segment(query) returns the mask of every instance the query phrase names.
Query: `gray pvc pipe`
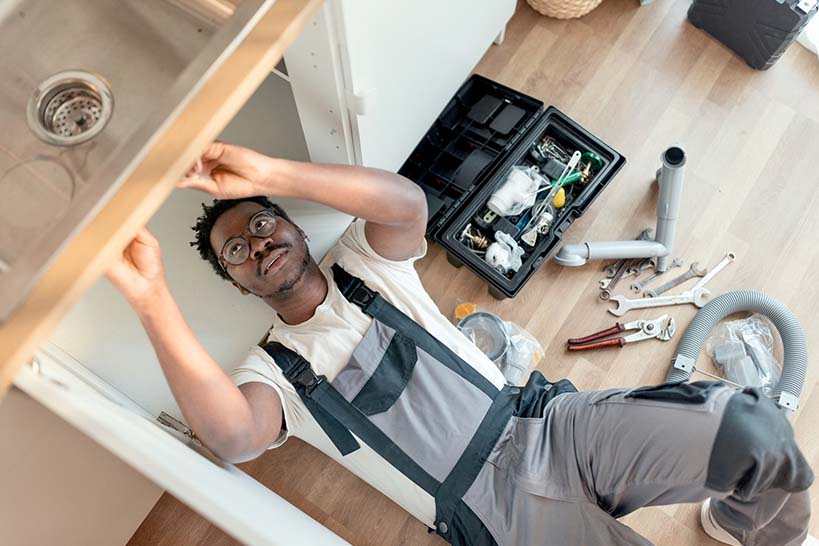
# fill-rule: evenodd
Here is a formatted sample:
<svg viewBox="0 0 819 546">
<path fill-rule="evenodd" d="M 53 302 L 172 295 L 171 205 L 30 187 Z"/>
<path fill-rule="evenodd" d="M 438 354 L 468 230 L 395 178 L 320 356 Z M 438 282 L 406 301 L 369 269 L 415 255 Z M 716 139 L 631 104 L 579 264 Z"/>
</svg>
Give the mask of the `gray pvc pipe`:
<svg viewBox="0 0 819 546">
<path fill-rule="evenodd" d="M 585 264 L 587 260 L 634 258 L 648 258 L 667 254 L 667 249 L 658 243 L 653 241 L 634 240 L 636 241 L 593 242 L 566 245 L 560 249 L 554 259 L 558 264 L 566 266 L 576 266 Z"/>
<path fill-rule="evenodd" d="M 675 237 L 676 225 L 678 219 L 682 193 L 686 158 L 684 150 L 678 146 L 671 146 L 661 155 L 662 165 L 658 178 L 659 190 L 657 209 L 657 223 L 655 235 L 655 241 L 659 243 L 666 248 L 665 254 L 659 255 L 656 271 L 663 272 L 667 270 L 670 255 L 672 251 Z"/>
<path fill-rule="evenodd" d="M 774 392 L 774 396 L 778 404 L 784 408 L 793 411 L 797 409 L 807 370 L 807 342 L 800 323 L 790 310 L 774 298 L 758 291 L 742 290 L 725 293 L 709 302 L 699 310 L 681 338 L 666 381 L 671 382 L 689 381 L 694 369 L 694 364 L 711 330 L 723 318 L 733 313 L 747 311 L 759 313 L 769 318 L 778 331 L 782 339 L 784 350 L 784 361 L 780 380 Z"/>
<path fill-rule="evenodd" d="M 662 165 L 657 175 L 660 188 L 657 206 L 657 223 L 655 241 L 623 241 L 593 242 L 565 245 L 554 255 L 554 261 L 563 266 L 582 266 L 589 260 L 658 257 L 656 270 L 661 273 L 668 269 L 670 256 L 673 246 L 682 193 L 686 158 L 684 150 L 678 146 L 673 146 L 666 149 L 661 156 Z"/>
</svg>

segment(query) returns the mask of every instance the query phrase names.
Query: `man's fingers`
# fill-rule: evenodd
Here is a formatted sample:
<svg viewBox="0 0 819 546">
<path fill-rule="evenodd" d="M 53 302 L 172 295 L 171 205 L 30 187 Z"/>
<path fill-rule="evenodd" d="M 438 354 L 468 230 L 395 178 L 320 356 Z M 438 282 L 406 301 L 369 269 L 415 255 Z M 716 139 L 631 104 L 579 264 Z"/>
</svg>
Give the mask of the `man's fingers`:
<svg viewBox="0 0 819 546">
<path fill-rule="evenodd" d="M 177 182 L 177 188 L 190 189 L 194 189 L 210 193 L 214 192 L 214 180 L 199 176 L 182 179 Z"/>
<path fill-rule="evenodd" d="M 123 275 L 127 268 L 124 262 L 124 256 L 118 259 L 109 266 L 105 273 L 106 277 L 113 282 L 114 281 L 120 279 Z"/>
<path fill-rule="evenodd" d="M 223 162 L 225 154 L 229 154 L 230 147 L 224 143 L 219 141 L 215 141 L 209 145 L 201 155 L 201 160 L 205 162 Z"/>
<path fill-rule="evenodd" d="M 157 238 L 150 232 L 146 226 L 142 226 L 136 234 L 133 240 L 147 245 L 152 246 L 159 247 L 159 242 Z"/>
<path fill-rule="evenodd" d="M 211 176 L 214 182 L 222 187 L 230 187 L 243 181 L 242 177 L 238 176 L 231 170 L 221 168 L 217 168 L 212 172 Z"/>
<path fill-rule="evenodd" d="M 230 159 L 230 153 L 231 147 L 220 141 L 214 141 L 204 150 L 193 166 L 186 172 L 185 177 L 193 177 L 198 174 L 203 172 L 207 172 L 218 164 Z"/>
<path fill-rule="evenodd" d="M 177 188 L 187 188 L 202 189 L 200 180 L 198 176 L 193 176 L 195 177 L 191 177 L 180 179 L 177 183 Z"/>
<path fill-rule="evenodd" d="M 203 167 L 203 163 L 200 157 L 193 166 L 186 172 L 185 177 L 191 177 L 196 175 L 202 171 Z"/>
</svg>

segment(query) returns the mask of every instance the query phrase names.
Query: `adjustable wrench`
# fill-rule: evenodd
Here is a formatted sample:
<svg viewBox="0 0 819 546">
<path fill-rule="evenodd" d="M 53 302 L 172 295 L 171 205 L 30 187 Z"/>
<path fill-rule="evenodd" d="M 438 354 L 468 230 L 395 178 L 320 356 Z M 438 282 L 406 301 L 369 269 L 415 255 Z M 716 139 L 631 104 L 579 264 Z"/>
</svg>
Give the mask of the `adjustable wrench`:
<svg viewBox="0 0 819 546">
<path fill-rule="evenodd" d="M 694 277 L 704 277 L 708 272 L 707 268 L 699 269 L 698 262 L 694 262 L 690 266 L 689 270 L 685 273 L 658 287 L 652 290 L 648 290 L 643 294 L 647 297 L 656 297 L 661 294 L 664 293 Z"/>
</svg>

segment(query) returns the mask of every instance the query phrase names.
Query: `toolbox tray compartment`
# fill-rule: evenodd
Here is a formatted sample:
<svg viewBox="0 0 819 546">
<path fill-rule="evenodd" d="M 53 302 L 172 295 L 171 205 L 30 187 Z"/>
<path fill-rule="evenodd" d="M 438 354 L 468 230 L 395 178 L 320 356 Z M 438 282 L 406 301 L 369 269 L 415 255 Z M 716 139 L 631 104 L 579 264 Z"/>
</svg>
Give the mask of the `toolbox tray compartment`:
<svg viewBox="0 0 819 546">
<path fill-rule="evenodd" d="M 626 162 L 623 156 L 556 108 L 550 107 L 544 110 L 542 102 L 478 75 L 473 75 L 462 86 L 398 172 L 416 182 L 425 191 L 430 209 L 427 231 L 429 238 L 446 249 L 451 262 L 465 265 L 490 285 L 490 293 L 497 297 L 514 297 L 560 243 L 564 234 L 574 220 L 581 216 L 608 185 Z M 465 225 L 485 208 L 485 204 L 494 191 L 504 183 L 514 165 L 533 165 L 528 152 L 546 135 L 550 135 L 567 147 L 597 154 L 604 164 L 567 205 L 559 210 L 549 233 L 539 238 L 533 249 L 526 249 L 522 267 L 515 273 L 508 276 L 496 270 L 459 240 Z M 472 153 L 481 156 L 486 163 L 479 171 L 470 171 L 467 180 L 457 174 Z M 518 114 L 519 119 L 506 134 L 492 129 L 503 125 L 503 121 L 515 120 Z M 506 106 L 512 104 L 514 116 L 497 121 Z M 481 101 L 487 96 L 494 98 Z"/>
</svg>

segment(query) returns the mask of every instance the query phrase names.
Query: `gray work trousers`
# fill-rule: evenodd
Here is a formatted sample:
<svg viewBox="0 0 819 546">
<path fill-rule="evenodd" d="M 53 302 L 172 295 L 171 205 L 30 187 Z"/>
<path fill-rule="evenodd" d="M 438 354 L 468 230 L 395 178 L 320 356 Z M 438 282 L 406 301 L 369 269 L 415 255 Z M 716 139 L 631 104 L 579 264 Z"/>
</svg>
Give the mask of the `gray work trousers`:
<svg viewBox="0 0 819 546">
<path fill-rule="evenodd" d="M 813 474 L 796 446 L 788 420 L 776 406 L 757 391 L 738 392 L 719 383 L 702 391 L 708 396 L 702 403 L 681 402 L 670 399 L 639 399 L 629 395 L 630 389 L 563 394 L 550 401 L 540 417 L 512 418 L 463 501 L 479 516 L 501 546 L 651 546 L 650 541 L 616 519 L 641 507 L 702 501 L 712 497 L 713 518 L 745 546 L 799 546 L 806 536 L 810 512 L 808 489 Z"/>
</svg>

